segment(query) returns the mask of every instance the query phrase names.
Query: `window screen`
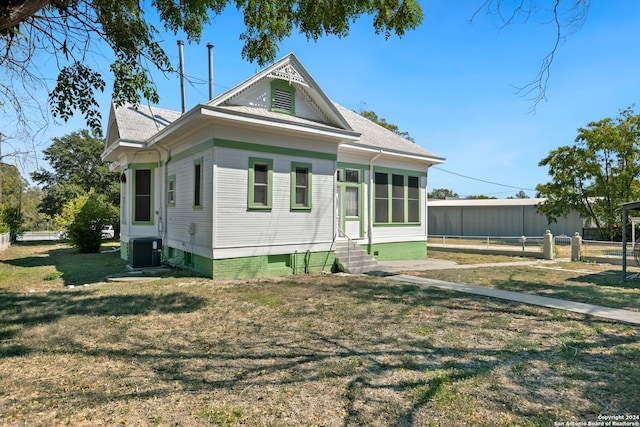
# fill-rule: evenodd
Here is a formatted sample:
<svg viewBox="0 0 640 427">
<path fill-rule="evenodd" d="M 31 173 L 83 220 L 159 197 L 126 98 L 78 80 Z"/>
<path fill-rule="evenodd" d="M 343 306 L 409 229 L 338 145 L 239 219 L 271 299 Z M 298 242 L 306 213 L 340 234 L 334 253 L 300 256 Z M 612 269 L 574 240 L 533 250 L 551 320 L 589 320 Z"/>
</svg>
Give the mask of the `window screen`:
<svg viewBox="0 0 640 427">
<path fill-rule="evenodd" d="M 151 222 L 151 170 L 147 169 L 137 169 L 135 172 L 135 202 L 134 221 L 139 222 Z"/>
</svg>

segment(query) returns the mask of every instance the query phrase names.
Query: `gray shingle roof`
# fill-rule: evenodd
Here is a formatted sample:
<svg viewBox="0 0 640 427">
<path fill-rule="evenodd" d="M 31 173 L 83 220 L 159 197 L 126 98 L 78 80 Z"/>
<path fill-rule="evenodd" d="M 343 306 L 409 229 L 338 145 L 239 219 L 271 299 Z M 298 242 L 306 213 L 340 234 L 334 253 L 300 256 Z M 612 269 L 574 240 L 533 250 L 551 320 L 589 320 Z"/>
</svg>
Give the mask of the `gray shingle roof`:
<svg viewBox="0 0 640 427">
<path fill-rule="evenodd" d="M 371 148 L 383 149 L 396 152 L 428 157 L 445 160 L 437 155 L 415 143 L 405 139 L 359 114 L 338 104 L 334 103 L 339 111 L 355 131 L 361 134 L 360 140 L 353 144 Z"/>
<path fill-rule="evenodd" d="M 166 127 L 182 115 L 180 112 L 142 105 L 135 107 L 130 105 L 128 106 L 118 107 L 114 108 L 120 139 L 128 141 L 144 142 L 158 132 Z"/>
<path fill-rule="evenodd" d="M 359 146 L 439 159 L 443 158 L 417 144 L 403 138 L 357 113 L 334 102 L 336 108 L 349 124 L 355 132 L 361 134 L 359 141 L 352 143 Z M 144 142 L 169 125 L 181 116 L 180 112 L 141 105 L 136 108 L 131 105 L 114 109 L 121 140 L 140 142 Z M 241 114 L 249 114 L 264 118 L 281 120 L 299 124 L 304 124 L 331 129 L 332 127 L 327 125 L 301 118 L 274 112 L 261 108 L 242 106 L 219 106 L 218 108 Z"/>
</svg>

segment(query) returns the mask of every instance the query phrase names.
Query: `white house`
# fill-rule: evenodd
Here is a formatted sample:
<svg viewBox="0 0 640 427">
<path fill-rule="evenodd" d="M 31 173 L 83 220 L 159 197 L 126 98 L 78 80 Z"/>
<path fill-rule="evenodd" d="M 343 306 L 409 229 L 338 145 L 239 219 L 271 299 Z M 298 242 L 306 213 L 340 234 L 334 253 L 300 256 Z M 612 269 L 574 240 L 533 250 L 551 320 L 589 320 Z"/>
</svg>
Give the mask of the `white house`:
<svg viewBox="0 0 640 427">
<path fill-rule="evenodd" d="M 315 272 L 329 269 L 334 260 L 336 240 L 350 238 L 379 259 L 422 258 L 426 257 L 427 217 L 427 172 L 430 165 L 442 163 L 444 159 L 331 101 L 293 54 L 290 54 L 207 103 L 198 105 L 183 114 L 148 106 L 111 108 L 103 157 L 121 172 L 121 252 L 123 258 L 133 260 L 132 264 L 161 261 L 190 268 L 209 277 L 232 278 L 291 274 L 304 265 L 306 271 Z"/>
</svg>

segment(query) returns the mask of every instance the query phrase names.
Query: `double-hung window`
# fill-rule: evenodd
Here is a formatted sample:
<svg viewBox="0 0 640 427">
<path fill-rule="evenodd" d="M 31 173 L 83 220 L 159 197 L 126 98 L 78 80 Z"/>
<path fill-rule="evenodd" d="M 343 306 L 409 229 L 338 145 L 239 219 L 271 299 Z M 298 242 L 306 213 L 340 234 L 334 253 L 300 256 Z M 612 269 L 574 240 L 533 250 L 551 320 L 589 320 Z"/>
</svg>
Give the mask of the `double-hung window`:
<svg viewBox="0 0 640 427">
<path fill-rule="evenodd" d="M 310 210 L 312 207 L 312 164 L 304 163 L 293 162 L 291 165 L 291 210 Z"/>
<path fill-rule="evenodd" d="M 193 188 L 193 207 L 197 209 L 202 207 L 203 183 L 203 169 L 202 165 L 204 160 L 201 158 L 194 161 Z"/>
<path fill-rule="evenodd" d="M 170 206 L 175 206 L 176 200 L 176 180 L 175 175 L 174 175 L 167 177 L 167 204 Z"/>
<path fill-rule="evenodd" d="M 251 210 L 270 210 L 272 207 L 273 160 L 269 159 L 253 158 L 249 158 L 248 181 L 248 208 Z"/>
</svg>

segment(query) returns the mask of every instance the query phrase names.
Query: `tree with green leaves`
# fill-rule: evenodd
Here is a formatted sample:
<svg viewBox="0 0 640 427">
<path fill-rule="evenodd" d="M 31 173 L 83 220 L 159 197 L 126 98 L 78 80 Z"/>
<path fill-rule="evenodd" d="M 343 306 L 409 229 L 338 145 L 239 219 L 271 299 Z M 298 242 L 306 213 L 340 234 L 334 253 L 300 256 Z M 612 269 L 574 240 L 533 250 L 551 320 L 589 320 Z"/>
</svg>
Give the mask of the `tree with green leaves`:
<svg viewBox="0 0 640 427">
<path fill-rule="evenodd" d="M 16 240 L 16 236 L 21 232 L 23 221 L 23 217 L 21 212 L 18 206 L 7 203 L 4 203 L 0 209 L 0 222 L 4 224 L 8 230 L 10 234 L 10 239 L 12 242 Z"/>
<path fill-rule="evenodd" d="M 22 81 L 23 87 L 46 86 L 45 77 L 38 74 L 38 53 L 53 56 L 59 68 L 56 85 L 49 94 L 49 103 L 54 116 L 67 120 L 77 110 L 83 115 L 89 127 L 96 133 L 100 132 L 101 118 L 95 94 L 105 89 L 105 77 L 89 59 L 97 51 L 103 51 L 106 44 L 113 52 L 110 68 L 113 80 L 113 99 L 116 105 L 135 104 L 146 98 L 157 105 L 159 98 L 148 67 L 154 67 L 165 72 L 174 71 L 166 54 L 160 46 L 161 30 L 152 25 L 149 18 L 158 15 L 165 31 L 184 34 L 189 42 L 198 42 L 205 27 L 220 15 L 229 4 L 243 13 L 245 29 L 239 29 L 240 38 L 243 42 L 242 57 L 261 66 L 275 59 L 279 45 L 296 30 L 313 41 L 324 35 L 348 36 L 351 23 L 365 15 L 373 16 L 373 32 L 389 37 L 393 34 L 400 36 L 422 23 L 423 13 L 417 0 L 331 0 L 327 1 L 185 0 L 178 1 L 94 0 L 59 1 L 55 0 L 13 0 L 0 5 L 0 68 L 8 77 L 0 81 L 0 101 L 10 104 L 17 113 L 22 110 L 21 100 L 14 89 L 15 81 Z"/>
<path fill-rule="evenodd" d="M 622 232 L 621 215 L 621 203 L 640 199 L 640 115 L 635 115 L 631 107 L 621 111 L 617 118 L 606 118 L 589 124 L 584 128 L 580 128 L 574 144 L 570 146 L 563 146 L 551 151 L 549 155 L 540 161 L 539 165 L 548 167 L 551 181 L 536 187 L 538 197 L 543 197 L 547 199 L 537 210 L 553 223 L 560 217 L 564 217 L 572 211 L 577 211 L 582 217 L 591 220 L 599 230 L 602 238 L 606 240 L 619 238 Z"/>
<path fill-rule="evenodd" d="M 429 193 L 428 196 L 429 199 L 436 199 L 440 200 L 453 199 L 458 199 L 459 197 L 458 193 L 456 193 L 449 189 L 441 188 L 436 188 Z"/>
<path fill-rule="evenodd" d="M 526 199 L 531 198 L 522 190 L 519 191 L 519 192 L 514 195 L 516 196 L 510 196 L 506 198 L 508 199 Z"/>
<path fill-rule="evenodd" d="M 0 200 L 0 204 L 9 203 L 13 205 L 18 206 L 20 203 L 22 195 L 28 185 L 25 179 L 21 175 L 17 167 L 14 165 L 6 163 L 0 163 L 1 185 Z"/>
<path fill-rule="evenodd" d="M 467 200 L 483 200 L 496 199 L 498 198 L 486 195 L 471 195 L 464 198 Z"/>
<path fill-rule="evenodd" d="M 93 190 L 104 195 L 111 204 L 118 206 L 120 193 L 119 184 L 119 173 L 109 171 L 109 164 L 100 159 L 104 148 L 102 139 L 93 135 L 87 130 L 80 130 L 62 137 L 54 138 L 51 145 L 43 151 L 44 157 L 51 166 L 51 170 L 40 169 L 30 174 L 33 181 L 42 185 L 44 193 L 40 211 L 52 217 L 61 213 L 64 205 L 70 200 L 82 194 L 86 194 Z"/>
</svg>

